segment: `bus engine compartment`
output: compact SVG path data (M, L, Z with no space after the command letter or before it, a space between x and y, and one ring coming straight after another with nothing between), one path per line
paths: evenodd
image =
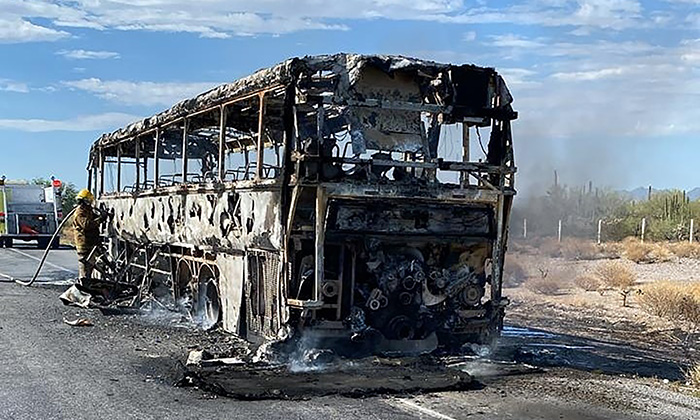
M292 59L184 101L156 115L100 137L92 147L89 165L90 186L100 207L111 215L102 234L111 258L129 263L123 279L140 287L134 306L155 300L161 305L190 312L206 328L217 327L256 342L310 336L318 346L331 346L343 353L413 354L489 343L499 334L508 300L500 294L509 215L515 189L515 171L510 121L517 118L506 84L493 68L445 64L403 57L337 54ZM481 129L489 134L484 144Z

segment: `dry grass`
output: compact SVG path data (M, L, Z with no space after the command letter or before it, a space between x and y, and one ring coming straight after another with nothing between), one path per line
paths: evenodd
M561 284L557 281L553 279L549 278L536 277L528 279L524 284L524 287L536 293L550 296L560 294L563 288Z
M650 243L643 243L634 238L626 238L622 243L625 257L637 263L654 263L670 261L672 258L672 253L667 248L660 244Z
M538 277L532 277L525 281L523 285L526 288L536 293L550 296L562 294L563 291L571 286L571 278L573 277L569 271L560 269L552 270L548 270L540 269L541 275Z
M618 242L611 242L609 243L602 243L598 246L598 250L600 254L600 259L617 259L621 258L624 250L622 243Z
M669 246L670 249L676 256L686 258L700 259L700 243L694 242L695 243L684 242L671 244Z
M609 261L602 264L596 268L595 272L601 283L608 287L620 290L625 290L633 287L636 281L636 276L634 272L621 263L616 261Z
M573 260L592 260L600 257L600 253L598 247L590 241L585 239L568 238L562 241L560 248L561 255L565 258Z
M601 281L597 277L589 275L583 274L585 275L580 275L574 279L574 284L585 291L597 291L601 286Z
M533 247L533 243L529 243L527 240L521 239L509 239L508 244L508 251L517 253L522 254L535 254L536 252L535 248Z
M546 238L541 241L538 247L541 254L551 257L556 258L562 256L562 248L560 243L555 239L550 238Z
M600 258L600 252L596 244L587 239L571 238L566 238L559 242L553 238L546 238L541 241L538 247L541 254L555 258L562 257L571 260L591 260Z
M651 314L668 319L672 321L685 323L692 328L696 329L700 328L700 284L687 282L661 281L647 285L642 289L642 293L639 298L639 303L642 309Z
M527 280L528 276L524 261L516 255L510 254L506 254L504 268L503 285L506 287L517 287L523 284Z

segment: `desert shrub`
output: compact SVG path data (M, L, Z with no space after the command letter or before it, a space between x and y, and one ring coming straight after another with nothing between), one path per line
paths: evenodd
M623 251L623 247L622 243L618 242L612 242L608 243L603 243L598 246L598 251L601 259L618 259L622 257Z
M509 239L508 242L508 251L518 253L531 253L532 249L531 245L527 243L523 240Z
M694 283L667 281L659 281L646 286L642 289L642 293L639 298L639 302L642 309L651 314L674 321L684 322L696 329L700 327L700 285Z
M563 240L560 247L560 252L563 257L574 260L592 260L599 257L599 252L596 245L588 240L582 239L568 238Z
M651 248L649 244L645 244L638 241L624 241L623 244L624 254L626 258L637 263L645 262L648 258L648 254L651 252Z
M676 320L678 316L678 304L683 298L683 293L682 288L677 282L665 281L660 281L648 285L643 288L639 300L640 307L647 312L653 315L666 318L672 320Z
M534 277L529 279L524 283L524 287L534 292L545 295L556 295L560 293L562 289L562 285L554 279L538 277Z
M658 244L648 243L643 243L637 240L623 240L624 254L628 259L637 263L655 263L669 261L672 259L672 255L670 251L663 246Z
M539 250L541 254L552 257L562 257L562 247L560 243L555 239L549 238L545 238L539 245Z
M623 264L616 261L608 261L598 266L595 271L602 284L609 287L622 290L631 288L634 284L636 280L636 276L635 273Z
M601 281L597 277L589 275L578 275L574 280L574 284L578 287L586 291L595 291L599 289L601 285Z
M524 264L520 258L512 254L506 254L504 267L503 284L506 287L517 287L523 284L523 283L528 277Z
M527 289L539 294L548 295L557 295L562 293L564 289L569 288L571 281L571 275L568 271L559 269L551 270L540 269L541 276L537 277L531 277L526 280L523 285Z
M676 256L686 258L700 259L700 243L695 243L683 242L681 243L676 243L669 246L671 250Z

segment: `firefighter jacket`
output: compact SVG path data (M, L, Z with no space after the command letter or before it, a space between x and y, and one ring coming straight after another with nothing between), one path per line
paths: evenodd
M73 221L73 226L75 230L75 236L74 238L77 254L89 254L100 242L100 226L101 220L90 205L81 204L76 211Z

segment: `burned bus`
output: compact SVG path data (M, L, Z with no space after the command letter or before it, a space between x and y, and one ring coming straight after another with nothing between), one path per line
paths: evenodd
M444 64L403 57L339 54L291 59L183 101L158 114L100 137L91 148L88 170L97 205L111 214L103 230L105 246L112 258L128 262L127 279L140 287L140 303L150 300L186 308L206 328L216 326L254 342L300 335L378 352L424 351L487 342L500 332L507 299L502 296L502 273L509 215L514 194L514 163L510 121L517 117L505 82L493 68Z

